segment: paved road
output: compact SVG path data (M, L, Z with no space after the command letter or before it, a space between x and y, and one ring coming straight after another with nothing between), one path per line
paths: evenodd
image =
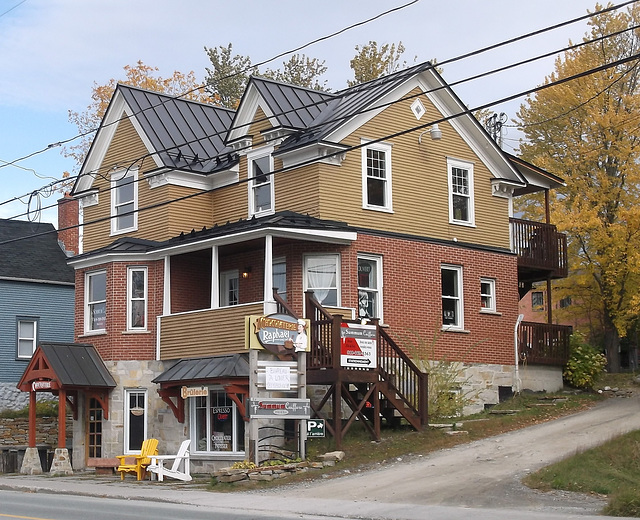
M447 449L419 458L411 463L402 462L375 471L314 483L305 487L305 497L373 502L453 506L473 508L506 508L548 512L565 512L575 514L597 514L604 504L604 500L565 492L543 493L531 490L520 484L520 480L528 473L571 455L607 441L614 437L640 428L640 395L628 398L611 398L584 412L524 429ZM275 493L288 493L286 488Z
M423 520L454 520L458 519L491 520L557 520L590 516L593 520L608 518L596 515L605 501L567 493L540 493L526 489L518 482L526 473L630 431L640 429L640 394L630 398L612 398L587 411L553 421L431 454L408 463L404 461L373 471L259 492L216 493L175 482L158 483L91 477L81 475L53 478L45 476L0 475L0 514L2 507L2 489L7 490L159 501L190 504L218 510L250 513L257 519L280 512L284 518L292 514L326 516L332 518Z

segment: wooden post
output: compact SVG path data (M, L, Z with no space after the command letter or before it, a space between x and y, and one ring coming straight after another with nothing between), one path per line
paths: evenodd
M66 448L66 391L60 388L58 395L58 448Z
M36 392L32 389L29 394L29 423L28 444L29 448L36 448Z

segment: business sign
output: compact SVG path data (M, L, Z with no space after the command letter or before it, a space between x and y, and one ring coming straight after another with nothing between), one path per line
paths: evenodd
M181 386L181 396L184 400L190 397L207 397L209 393L208 387L200 386L202 387L193 387Z
M306 332L308 328L309 320L297 319L292 316L285 314L274 314L266 316L247 316L248 347L254 349L265 349L277 354L284 354L305 351L309 351L309 340Z
M32 384L32 391L47 390L53 389L53 385L51 380L44 380L42 381L33 381Z
M307 421L307 437L325 438L325 419L311 419Z
M268 390L291 390L291 372L288 366L266 366L265 369L266 378L265 383L265 388Z
M310 400L299 398L250 398L248 405L249 418L269 418L292 419L309 419L311 410Z
M377 334L376 325L365 325L359 324L343 323L341 329L341 367L377 368Z

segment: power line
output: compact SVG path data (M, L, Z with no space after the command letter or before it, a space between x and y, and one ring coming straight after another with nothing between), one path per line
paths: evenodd
M353 145L346 149L325 155L326 158L358 149L363 147L424 129L443 122L466 115L470 115L474 112L524 96L602 71L631 61L640 59L640 53L628 57L622 58L610 63L606 64L527 90L474 108L466 109L461 112L422 124L369 141L364 144ZM204 190L173 199L146 206L133 211L122 214L121 216L147 211L200 196L234 185L240 185L248 182L252 179L247 178L230 185ZM57 232L73 229L83 226L87 226L111 220L114 216L111 215L57 230ZM290 167L272 171L267 174L271 176L308 165L318 161L316 157ZM45 232L27 237L21 237L0 242L1 245L37 236L49 234Z
M298 51L318 42L329 39L354 28L364 25L389 14L407 8L421 0L412 0L404 4L387 10L379 14L362 21L352 24L329 35L324 36L300 46L292 50L286 51L259 63L252 67L258 67L271 62L281 57ZM7 163L0 165L0 169L22 161L34 156L45 152L51 149L62 145L95 132L99 129L97 128L91 130L77 135L68 139L47 145L47 147L24 156ZM207 87L205 83L176 96L167 96L173 99L178 99L197 91ZM225 76L221 80L229 79L239 74L251 70L251 68L247 68L242 71ZM129 118L140 112L125 116ZM142 110L147 110L157 107L153 106ZM111 124L117 124L117 121Z
M450 88L453 86L485 76L524 64L539 59L555 54L562 51L566 51L597 42L602 40L637 28L637 25L629 28L596 38L555 51L538 56L496 69L464 79L454 82L450 84L437 87L426 92L422 92L416 95L410 95L395 101L385 104L378 104L371 108L364 109L358 113L363 113L372 110L377 110L383 107L422 95L422 94L436 91L445 88ZM135 162L142 161L147 157L156 154L169 151L174 148L168 148L170 149L157 150L137 159L130 164L127 168L127 170L131 168ZM377 79L369 82L369 86L378 86L381 81L391 81L395 75L390 75L390 76ZM181 147L219 134L214 134L176 145L175 149ZM93 172L86 172L85 175L100 176L106 179L98 170ZM297 108L273 115L283 115L298 110ZM358 85L356 88L360 91L367 88L366 84L362 85ZM354 89L346 89L342 95L349 95ZM340 118L332 120L324 121L323 124L340 121ZM315 106L319 103L324 103L327 101L321 101L321 102L305 105L305 107ZM341 119L345 119L353 117L359 114L350 114ZM159 96L175 99L165 94L156 93ZM109 167L103 167L104 171L109 171L113 169L110 165ZM311 126L305 129L306 131L313 130L315 126ZM165 101L152 106L158 106L166 102ZM254 124L257 121L252 121L246 125ZM533 34L538 34L541 32L536 30ZM54 205L44 208L48 209L56 206ZM109 188L105 190L100 191L109 191L113 188ZM27 196L31 196L31 193L24 195ZM15 216L17 217L22 216L25 214L23 214ZM140 179L135 182L139 182L144 179ZM612 83L612 84L619 80L620 78ZM266 116L264 120L269 119ZM145 179L150 178L147 175ZM406 72L407 71L402 71L399 73ZM598 14L602 12L599 10Z

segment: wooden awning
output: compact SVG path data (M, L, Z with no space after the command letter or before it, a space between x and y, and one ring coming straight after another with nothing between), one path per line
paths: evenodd
M245 416L245 399L249 393L249 369L248 354L242 353L199 358L192 358L182 359L151 381L160 384L158 392L163 401L167 403L180 423L184 423L184 404L185 400L181 395L181 387L192 385L220 385L235 403L243 416Z
M108 418L108 394L116 385L115 381L107 369L102 359L93 345L72 343L43 343L38 346L17 386L21 391L28 392L48 391L56 394L62 389L67 398L81 391L98 400L104 410L105 418ZM77 414L77 402L69 401L74 413L74 419Z

